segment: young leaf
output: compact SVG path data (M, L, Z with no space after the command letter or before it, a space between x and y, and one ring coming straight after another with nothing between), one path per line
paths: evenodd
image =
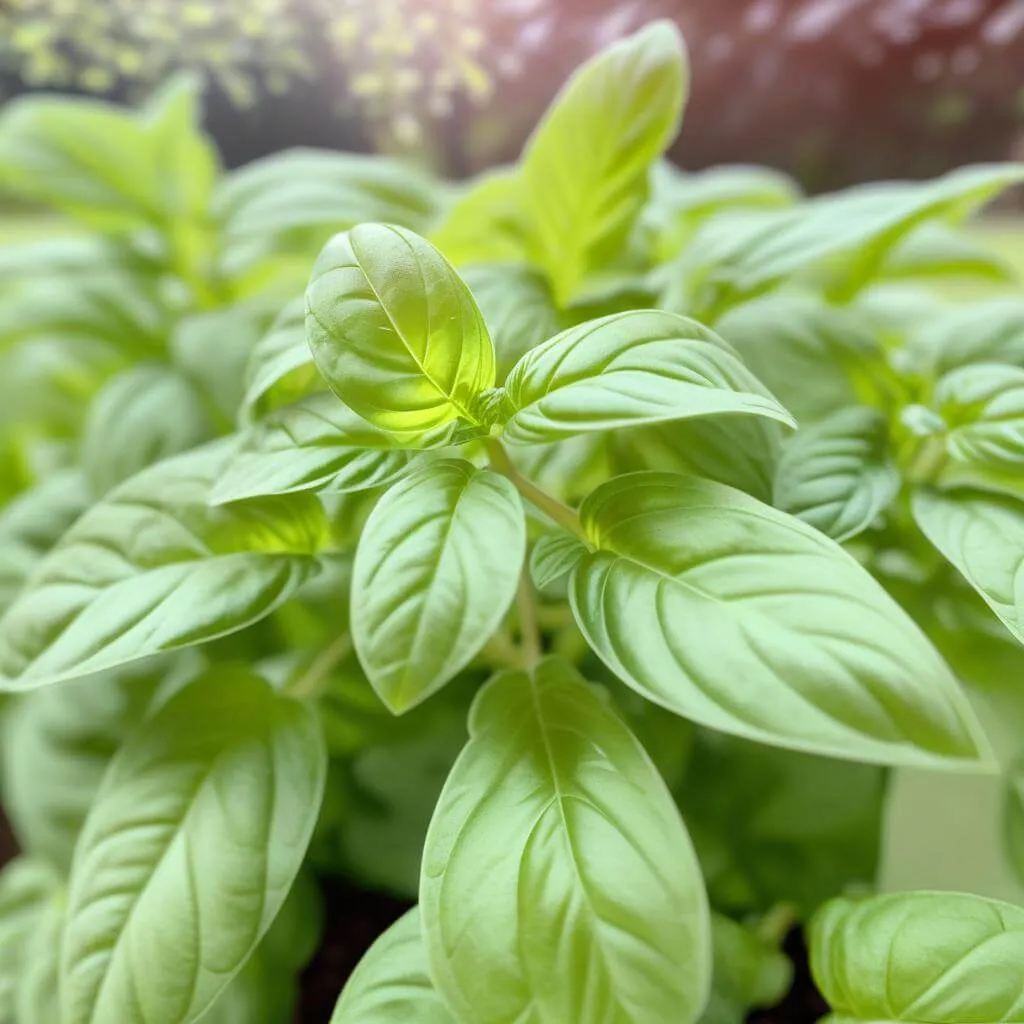
M414 907L382 934L364 956L347 982L333 1013L330 1024L426 1024L458 1024L434 988L428 972L426 954L421 933L420 910Z
M36 858L47 861L65 874L69 870L75 843L110 760L147 711L167 666L159 658L156 665L147 663L28 693L11 708L4 723L2 753L2 802L22 849Z
M578 538L568 533L561 532L541 537L532 550L530 560L530 572L535 585L540 591L568 574L587 550Z
M998 470L1019 473L1024 469L1024 368L997 364L972 364L950 372L937 383L935 397L940 414L949 426L946 442L947 450L954 459Z
M526 262L528 246L524 185L515 167L502 167L484 172L470 181L467 187L459 191L439 226L430 236L430 240L454 266L459 267L497 263L514 264Z
M390 484L404 473L413 453L397 447L394 438L355 414L331 393L318 393L278 409L243 433L240 444L211 494L211 503L218 504L259 496L312 490L339 493L376 488Z
M882 414L866 407L854 406L838 411L820 422L800 431L785 444L774 484L774 503L776 507L803 520L837 541L844 541L865 531L895 499L901 486L900 474L888 456L888 421Z
M977 1024L981 1022L1024 1023L1024 910L1010 904L959 893L920 892L879 896L858 902L841 898L828 904L817 914L811 929L811 967L818 986L831 1006L837 1021L849 1022L935 1024Z
M459 1019L484 1024L528 1019L539 1024L564 1024L569 1021L644 1021L653 1024L694 1024L708 999L711 959L708 909L700 873L681 818L649 757L611 707L566 662L547 658L532 673L508 672L493 679L479 694L470 717L470 741L452 771L428 833L421 884L421 911L431 977Z
M254 422L275 409L292 403L319 391L327 391L327 384L317 369L306 339L305 318L305 297L300 297L285 305L267 333L262 336L252 350L247 369L245 394L242 404L241 419L246 423Z
M0 690L22 690L96 672L150 655L224 636L263 618L284 602L318 568L317 553L325 544L329 527L322 507L313 495L266 498L214 509L207 505L212 485L223 471L229 449L219 443L164 461L125 482L83 515L39 565L28 586L0 621Z
M507 376L503 407L505 439L518 444L544 443L581 433L722 413L759 415L792 424L790 416L727 346L712 332L676 314L651 310L617 314L570 329L527 353Z
M562 90L527 144L521 169L533 256L550 276L559 305L568 304L589 272L617 255L646 199L650 166L661 156L678 131L688 87L688 66L682 40L673 23L661 20L610 47L579 69Z
M912 502L913 515L918 525L931 542L977 591L1011 632L1024 644L1024 503L1009 497L965 491L945 493L927 490L915 493Z
M0 550L4 553L0 564L0 614L10 606L37 565L88 506L87 489L80 471L72 469L57 473L24 492L0 510Z
M377 503L359 540L353 574L352 634L361 664L380 698L397 714L408 710L431 695L468 663L494 632L513 600L526 552L525 518L519 496L508 479L456 459L430 463L400 481Z
M276 917L299 870L317 818L326 773L326 755L318 721L313 709L278 695L259 677L222 666L186 687L158 711L115 756L82 832L71 874L60 973L63 1020L68 1024L95 1024L122 1019L153 1024L187 1024L198 1019L241 968Z
M81 459L84 471L94 494L101 497L118 484L160 460L186 451L209 439L212 429L201 397L187 379L174 371L156 364L139 364L112 378L97 395L92 404L84 426Z
M614 673L649 699L711 728L791 749L880 763L933 764L939 759L978 760L983 742L969 703L941 658L917 627L872 577L835 543L806 524L731 488L701 479L650 472L630 474L605 483L584 502L580 517L596 551L577 564L569 590L575 616L589 643Z
M314 358L327 383L348 406L381 429L407 434L421 433L461 417L476 422L471 410L476 397L495 382L495 354L485 323L466 285L437 250L413 232L378 224L364 224L330 242L316 262L307 294L307 331Z
M781 1001L792 984L793 966L788 957L755 931L716 912L712 917L712 933L714 954L714 968L711 997L708 1007L699 1024L744 1024L751 1009L758 1007L771 1007Z

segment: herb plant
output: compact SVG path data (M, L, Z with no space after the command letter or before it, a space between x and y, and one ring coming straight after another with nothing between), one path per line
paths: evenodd
M24 853L0 875L0 1023L281 1024L291 1019L298 974L316 950L323 911L315 877L338 873L418 903L376 942L341 993L333 1022L731 1024L784 996L791 974L779 942L827 901L811 928L814 972L839 1021L1021 1022L1022 909L960 894L853 896L874 883L887 768L922 765L938 772L1000 770L973 711L987 669L1016 665L1024 626L1024 303L1016 296L950 306L933 284L955 278L1005 285L1014 275L956 224L1024 174L1017 166L973 166L928 183L884 183L803 201L787 178L753 167L684 174L660 160L679 127L687 89L686 53L672 27L658 22L593 59L569 81L515 165L455 186L385 159L302 150L224 174L199 126L195 86L177 79L137 114L80 99L34 98L11 103L0 120L0 182L83 229L0 250L1 687L4 692L3 801ZM1008 799L1009 851L1019 858L1020 813Z

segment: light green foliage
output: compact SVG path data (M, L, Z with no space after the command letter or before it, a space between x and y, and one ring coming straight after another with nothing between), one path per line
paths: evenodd
M315 264L307 296L307 330L314 358L329 385L347 405L381 428L405 434L419 434L462 417L473 421L472 405L479 394L495 383L495 354L486 327L469 290L437 250L413 233L384 225L363 225L329 243Z
M720 484L669 474L647 473L623 476L602 486L587 499L582 511L584 529L595 550L574 569L571 591L574 614L589 643L618 676L650 699L706 725L763 742L776 742L791 748L886 763L919 763L939 758L972 759L979 757L978 727L948 668L918 629L873 579L833 542L802 522ZM733 568L741 558L743 573Z
M896 498L901 486L900 476L888 453L888 425L883 414L869 408L850 406L801 431L786 444L774 481L774 503L778 508L804 520L835 540L846 540L868 529Z
M509 480L487 470L477 470L470 463L446 459L427 466L401 481L376 506L359 541L353 576L352 632L362 665L379 696L396 712L406 711L427 698L465 666L499 624L512 601L525 557L525 523L520 500Z
M688 89L687 59L677 30L662 21L613 46L579 70L564 88L526 146L521 167L523 199L528 218L528 245L550 277L560 304L572 299L589 271L612 259L623 244L648 194L648 171L677 132Z
M793 970L789 959L756 931L719 914L712 917L712 933L714 956L714 969L711 998L699 1024L743 1024L749 1010L756 1007L773 1006L784 997L792 981Z
M422 936L419 908L414 908L386 931L369 950L345 986L331 1019L331 1024L403 1024L411 1020L427 1024L456 1024L456 1019L435 990L430 979Z
M314 825L324 781L325 760L318 722L310 708L274 694L265 682L249 674L222 668L191 684L158 711L118 753L108 771L84 827L71 872L61 963L62 1018L72 1024L116 1020L185 1024L198 1019L242 965L269 928L297 874Z
M811 962L816 982L837 1015L835 1021L852 1022L927 1024L1016 1024L1024 1019L1021 976L1024 939L1024 910L1011 905L964 894L923 892L882 896L858 902L838 899L819 912L812 926Z
M0 874L0 1024L290 1024L324 923L317 874L419 903L369 951L339 999L334 1024L739 1024L750 1009L779 1002L790 979L782 938L832 898L877 887L891 768L988 772L1009 859L1019 868L1024 847L1017 749L991 751L974 714L997 691L1006 723L1017 720L1024 620L1024 304L1012 291L1014 268L958 222L1024 175L1018 165L965 167L932 182L877 183L805 200L787 177L756 166L677 172L665 161L686 101L688 66L677 28L660 21L594 55L560 92L517 161L456 185L386 157L296 150L226 173L201 125L198 82L177 77L138 111L54 95L10 101L0 115L0 189L55 212L35 236L0 250L0 795L24 856ZM957 897L925 895L830 905L815 926L817 972L839 1024L1007 1024L1022 1018L1018 911ZM398 84L375 65L382 47L444 38L448 64L421 69L427 98L492 84L472 41L480 11L453 0L403 20L390 0L331 16L352 71L385 121ZM992 297L953 308L948 282L983 284ZM283 20L265 37L289 45Z
M711 969L708 912L699 870L680 818L645 751L612 710L568 664L549 658L532 671L501 674L481 690L470 716L470 742L454 767L435 812L424 855L421 904L428 960L434 981L459 1018L485 1023L519 1018L549 1022L594 1018L624 1023L638 1018L695 1023L707 1000Z

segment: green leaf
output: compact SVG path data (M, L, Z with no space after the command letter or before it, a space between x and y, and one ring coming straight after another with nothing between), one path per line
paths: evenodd
M917 524L929 540L975 589L1018 640L1024 643L1024 502L1003 496L965 491L949 493L923 490L913 494L912 509Z
M69 887L67 919L61 962L61 994L65 1024L94 1024L116 1020L129 1024L187 1024L199 1018L245 962L276 917L299 870L316 821L325 780L326 755L318 721L312 708L275 694L264 681L244 671L220 667L174 696L114 757L77 846Z
M959 168L930 182L872 182L815 198L790 209L744 216L741 224L734 217L712 220L694 239L688 250L703 266L713 263L705 272L701 308L720 308L761 292L829 260L832 278L839 283L834 295L846 301L877 277L890 253L914 230L927 221L960 221L1006 189L1024 180L1024 171L1016 164L980 164Z
M482 316L465 284L434 247L410 231L378 224L364 224L330 242L316 262L307 294L307 325L309 341L316 364L332 389L354 411L382 429L408 434L421 433L461 417L476 423L471 410L477 396L495 382L495 354Z
M297 148L256 160L222 178L212 203L212 215L222 225L224 250L222 261L224 272L233 278L268 256L291 252L312 257L333 234L370 220L394 224L425 232L437 212L436 184L421 170L384 157L305 148Z
M496 629L513 600L526 552L525 518L519 498L510 480L456 459L430 463L400 481L378 502L366 525L357 548L353 577L352 634L362 666L381 699L398 714L428 698L469 662Z
M630 474L605 483L582 504L581 523L596 550L577 564L569 590L577 622L592 647L612 671L644 696L697 722L736 735L797 750L880 763L934 764L938 760L976 761L983 754L983 740L969 704L946 665L914 623L853 558L815 529L736 490L699 478L649 472Z
M49 864L24 857L18 857L7 864L0 872L0 1024L20 1024L16 1008L17 991L26 966L25 959L31 938L59 887L59 876Z
M936 385L935 399L940 413L949 427L946 439L946 449L954 459L994 469L1019 474L1024 467L1024 368L997 364L972 364L947 373Z
M802 918L811 915L823 902L848 890L873 886L877 876L888 775L879 767L773 748L710 730L696 730L686 776L675 793L695 844L712 904L735 915L768 912L781 902L793 905Z
M327 391L327 385L317 369L306 339L305 314L305 297L300 297L288 303L282 310L270 328L256 343L249 358L246 376L246 390L242 405L242 418L245 423L255 421L275 409L292 403L319 391Z
M237 418L245 396L244 375L253 352L271 322L272 312L262 297L243 301L187 316L178 321L170 339L172 360L178 369L190 379L207 402L213 415L219 415L226 425ZM301 310L299 320L303 345L305 341Z
M837 541L844 541L867 530L897 497L901 484L900 474L888 455L889 438L887 418L876 410L853 405L839 411L812 426L800 431L785 444L775 479L773 504L778 508L803 520Z
M878 896L864 901L835 900L819 912L811 930L811 964L816 982L841 1022L932 1024L1018 1024L1024 1020L1024 1002L1021 998L1024 970L1024 910L1010 904L959 893L921 892Z
M747 366L793 414L801 424L821 419L842 407L872 398L885 356L877 338L863 320L846 309L830 306L818 297L799 293L781 293L739 306L717 322L716 330L736 349Z
M454 266L459 267L496 263L516 264L526 261L528 245L524 187L515 167L504 167L486 171L470 180L467 186L459 191L441 223L430 236L432 242Z
M414 907L382 934L364 956L346 984L332 1016L330 1024L425 1024L456 1024L456 1018L447 1008L430 981L421 930L420 911Z
M530 572L535 585L540 591L568 574L587 550L577 537L564 532L541 537L533 548L530 558Z
M700 873L681 819L652 762L615 712L567 663L547 658L532 673L512 672L497 676L479 693L470 718L470 741L452 771L428 833L421 885L421 910L431 976L458 1018L482 1024L528 1019L541 1024L596 1020L691 1024L698 1019L708 996L711 962L708 910Z
M693 173L684 172L667 162L655 164L652 177L653 195L641 218L640 228L656 261L664 262L678 255L688 240L704 221L720 212L741 209L759 209L791 206L799 197L798 185L787 176L767 167L740 165L725 165Z
M4 554L0 566L0 613L11 605L37 565L88 506L88 497L82 474L77 470L64 470L45 479L0 509L0 550Z
M712 915L712 933L714 953L714 969L711 1000L699 1024L744 1024L751 1009L774 1006L784 998L792 982L793 968L789 958L754 930L717 913Z
M28 693L10 709L3 730L2 802L22 849L66 873L70 867L74 845L111 758L147 712L166 666L159 662L156 666L148 663Z
M1001 283L1013 283L1017 276L1013 267L1007 260L976 241L964 232L956 231L937 223L926 223L908 237L890 253L879 270L879 277L888 280L931 280L949 278L983 280Z
M677 134L688 89L688 66L682 39L673 23L661 20L616 43L582 66L567 83L529 140L522 159L521 173L529 219L530 243L534 259L549 274L559 305L568 304L589 272L602 266L619 253L647 197L649 170Z
M481 311L495 347L498 367L496 379L503 380L518 360L528 351L557 333L561 326L557 310L547 282L535 269L523 266L489 264L468 267L462 271L462 277L470 289Z
M668 312L638 311L613 315L563 332L525 355L508 375L502 412L505 417L504 438L516 444L533 444L553 441L576 434L714 414L751 414L791 423L789 415L719 338L699 324Z
M219 443L158 464L122 484L82 516L39 565L28 586L0 621L0 690L23 690L103 670L150 655L227 635L265 617L287 600L318 566L316 555L326 544L328 528L323 508L313 495L267 498L216 508L207 506L212 485L223 471L230 450Z
M754 416L720 416L685 420L659 424L613 435L617 456L616 463L623 472L645 469L698 475L738 488L767 503L772 500L774 478L785 429L777 422Z
M911 357L924 373L938 376L969 363L1002 363L1024 368L1024 301L1017 297L998 297L986 301L956 306L944 311L942 316L929 319L908 339Z
M388 485L405 473L413 453L397 447L393 436L385 433L351 411L331 393L318 393L275 411L242 434L239 446L212 492L210 501L219 504L259 496L312 490L339 493L371 489Z
M94 400L84 426L81 457L83 468L93 493L101 497L118 484L158 461L189 450L210 438L212 430L202 399L188 380L171 369L155 364L139 364L114 377L103 387Z
M59 952L64 923L64 909L60 899L54 897L42 910L33 930L27 937L23 953L22 970L16 989L14 1021L18 1024L52 1024L60 1019L59 986Z

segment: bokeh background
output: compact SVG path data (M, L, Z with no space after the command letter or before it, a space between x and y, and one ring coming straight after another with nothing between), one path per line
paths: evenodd
M598 49L655 17L670 16L682 27L691 48L694 83L685 129L674 156L690 170L725 162L765 163L786 170L812 191L878 178L930 176L970 161L1024 158L1024 0L83 0L0 0L0 97L34 89L74 90L126 100L141 96L181 66L204 72L209 82L208 122L230 166L296 144L409 154L448 174L462 175L515 157L535 120L570 70Z

